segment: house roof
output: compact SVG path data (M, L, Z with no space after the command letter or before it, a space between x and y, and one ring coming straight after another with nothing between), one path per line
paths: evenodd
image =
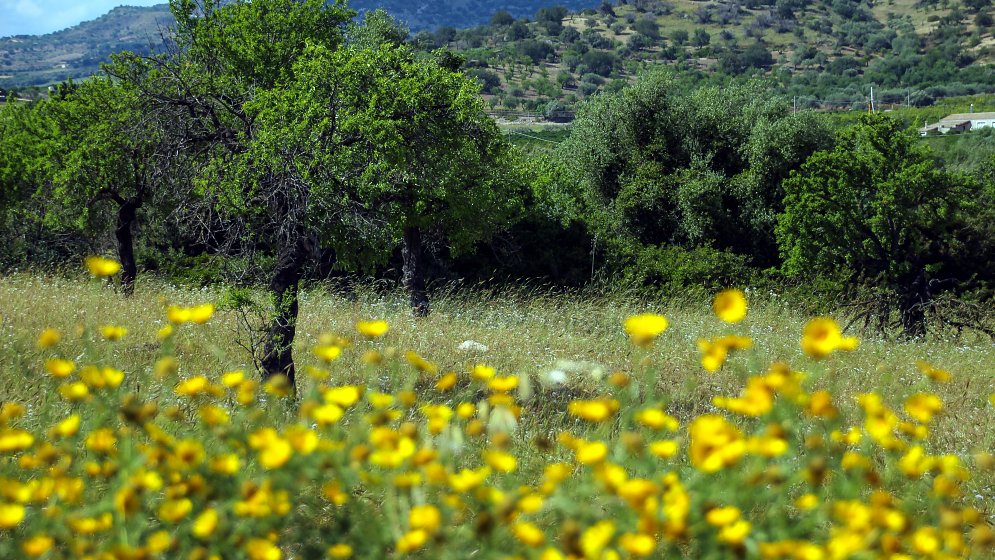
M960 121L983 120L990 120L995 119L995 112L984 112L980 113L970 113L952 114L943 118L940 122L946 123L948 121Z

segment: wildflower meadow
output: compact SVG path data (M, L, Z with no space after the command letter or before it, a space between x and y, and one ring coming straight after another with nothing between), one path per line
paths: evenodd
M799 318L769 299L755 304L735 288L718 293L711 304L663 305L620 299L584 303L564 295L518 301L455 294L439 298L432 318L415 319L387 295L350 300L316 291L303 295L312 313L303 317L297 387L281 376L262 379L233 341L232 312L219 306L216 292L150 288L124 300L101 280L44 279L16 274L0 281L0 532L0 558L446 558L621 559L632 558L895 559L989 558L994 555L995 389L989 345L950 341L917 345L849 337L832 317ZM92 258L86 265L96 278L119 274L116 262Z

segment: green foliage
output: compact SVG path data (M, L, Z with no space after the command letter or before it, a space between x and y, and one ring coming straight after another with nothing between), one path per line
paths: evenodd
M258 103L260 132L245 157L262 176L283 169L308 192L305 209L306 223L345 262L364 264L382 263L399 241L405 227L442 228L454 252L464 250L520 212L522 181L514 175L511 155L493 123L484 114L476 83L432 58L418 58L408 47L381 45L376 50L349 47L333 50L313 46L297 64L298 79L287 88L261 97Z
M639 287L650 286L656 291L669 296L680 296L692 299L699 299L722 288L737 285L751 285L756 279L755 269L750 267L748 257L707 247L688 249L675 246L647 246L640 248L626 258L621 278L623 285Z
M956 263L971 258L966 243L969 218L977 213L977 184L968 177L938 169L930 153L894 119L870 114L855 125L842 131L833 150L818 151L783 184L785 192L784 210L776 229L784 261L784 270L791 275L807 275L852 270L851 281L870 282L897 295L905 333L919 335L925 327L925 308L950 280L966 281Z
M307 44L319 44L332 48L341 42L343 26L354 14L337 3L327 7L324 0L303 0L299 2L289 2L282 0L258 0L228 4L215 0L170 0L170 5L177 22L178 42L187 49L188 56L209 65L211 73L223 84L244 89L256 87L270 88L290 80L295 59Z
M689 250L700 247L749 255L755 265L770 266L777 258L772 232L781 203L780 181L812 152L829 144L831 137L823 121L814 115L791 115L784 101L770 95L760 84L686 90L672 73L658 72L644 76L638 83L616 94L602 94L583 106L562 155L585 190L585 220L614 254L635 255L647 247L678 246Z

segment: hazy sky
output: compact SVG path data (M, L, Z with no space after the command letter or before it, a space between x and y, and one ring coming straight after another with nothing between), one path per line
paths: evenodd
M164 3L168 0L0 0L0 37L22 34L42 34L61 30L87 20L92 20L108 12L115 7L121 5L146 6Z

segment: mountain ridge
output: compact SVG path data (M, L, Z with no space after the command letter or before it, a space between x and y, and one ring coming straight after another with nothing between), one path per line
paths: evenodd
M146 7L120 6L99 17L62 30L40 35L17 35L0 38L0 87L8 88L41 85L86 77L98 71L100 62L107 60L110 54L124 50L147 54L162 45L156 39L160 29L171 26L174 21L167 3ZM348 5L360 14L382 7L414 32L446 27L466 28L486 23L496 11L504 10L516 17L532 16L539 9L554 4L577 10L598 5L601 0L515 0L511 2L496 0L455 0L410 2L406 0L354 0Z

